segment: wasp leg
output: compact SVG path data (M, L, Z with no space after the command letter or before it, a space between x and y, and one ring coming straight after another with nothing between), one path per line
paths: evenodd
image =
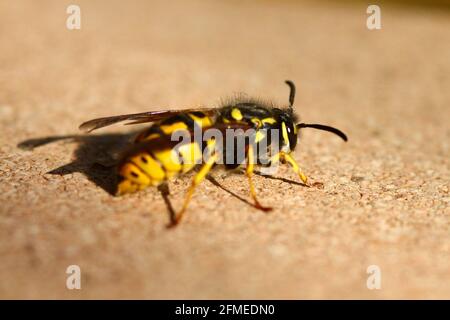
M292 156L286 153L282 152L280 155L281 159L283 159L291 165L295 173L298 174L301 180L305 185L310 185L306 182L308 181L307 176L303 173L301 169L295 160Z
M208 159L202 166L196 174L193 179L191 185L188 190L182 207L178 213L173 221L171 226L177 225L181 220L186 210L188 205L197 185L198 185L202 182L209 172L217 160L219 155L213 153Z
M175 217L176 213L169 198L170 194L169 186L168 186L167 182L163 182L162 184L158 186L158 190L161 194L169 212L169 216L172 224L174 220L175 222Z
M252 145L249 145L248 152L247 161L246 174L248 178L250 191L250 194L255 204L255 207L260 210L265 211L269 211L273 209L270 207L265 207L261 205L257 198L255 189L253 184L252 177L254 169L254 154Z

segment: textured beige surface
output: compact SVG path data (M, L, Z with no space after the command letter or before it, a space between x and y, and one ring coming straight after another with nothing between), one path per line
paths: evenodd
M450 109L450 14L442 9L382 7L383 29L369 32L365 26L365 3L343 6L309 2L298 4L294 1L160 2L78 1L82 11L82 30L69 32L65 27L67 1L0 1L0 298L450 298L449 123ZM164 108L215 104L222 97L241 91L285 103L288 97L284 79L294 79L298 87L296 107L303 120L334 125L348 133L350 141L346 144L330 134L306 130L295 155L313 182L323 182L324 189L304 187L281 180L297 178L285 167L272 179L258 176L254 179L263 202L276 208L270 215L259 212L231 193L248 200L246 177L217 171L214 175L224 190L207 181L199 187L182 226L167 231L168 211L161 194L153 188L124 198L113 198L107 191L111 184L110 172L94 162L108 162L111 154L123 145L128 127L114 126L91 136L59 140L32 149L42 138L78 135L78 124L93 117ZM67 265L78 264L82 271L82 291L69 291L65 287ZM382 290L371 291L366 288L366 268L375 263L382 271ZM175 179L170 185L173 207L179 207L191 176ZM64 175L45 174L53 170Z

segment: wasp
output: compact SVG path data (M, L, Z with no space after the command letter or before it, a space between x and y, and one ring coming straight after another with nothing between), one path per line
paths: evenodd
M187 208L195 189L204 179L215 165L221 163L228 169L234 169L245 166L245 172L248 179L250 195L256 208L266 212L273 209L262 205L258 199L252 180L255 165L273 165L279 163L288 163L304 184L308 185L308 179L292 155L297 145L300 129L311 128L332 132L347 142L347 137L342 131L328 125L299 123L293 108L296 91L294 83L289 80L284 81L290 87L289 104L285 107L280 107L243 96L224 104L220 107L154 111L99 118L88 121L80 125L81 130L88 132L120 122L129 121L125 124L154 123L137 135L130 149L125 152L117 167L117 173L119 178L116 195L121 195L138 191L150 186L160 186L170 179L190 171L198 166L181 208L176 215L172 224L176 225L180 222ZM244 140L243 157L238 158L235 151L227 148L228 144L223 144L219 147L222 152L217 152L218 141L213 137L209 139L191 139L175 148L176 143L171 138L173 134L181 131L191 133L199 129L203 132L211 128L223 132L230 129L254 130L254 138L251 143L249 139ZM264 144L261 152L255 154L255 149ZM270 133L277 131L274 139ZM276 144L277 148L266 148ZM234 161L224 161L225 157Z

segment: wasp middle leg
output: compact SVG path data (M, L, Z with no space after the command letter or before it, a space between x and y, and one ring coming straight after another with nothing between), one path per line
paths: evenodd
M194 177L188 190L182 207L175 217L170 226L174 226L178 224L181 220L187 208L195 189L204 179L210 171L216 162L218 158L218 154L214 153L209 157L199 170Z
M271 211L273 209L270 207L266 207L260 204L257 197L254 185L252 179L254 168L255 161L254 160L254 153L253 146L249 144L248 150L247 161L246 174L248 178L249 184L250 194L255 204L253 205L258 209L267 212L267 211Z

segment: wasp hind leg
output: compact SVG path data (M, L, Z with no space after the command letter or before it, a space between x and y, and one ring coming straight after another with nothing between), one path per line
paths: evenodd
M175 216L171 223L170 227L176 226L181 220L187 208L191 198L194 192L196 187L202 182L214 165L218 158L217 154L212 154L209 158L202 166L199 170L194 177L185 197L183 205L181 209Z
M169 212L170 221L173 223L174 219L175 221L176 213L169 198L170 194L170 190L167 182L164 182L158 186L158 190L161 194L168 210Z
M262 206L258 200L252 178L254 170L254 155L253 148L250 144L248 151L247 161L246 174L248 178L249 184L250 194L254 202L254 206L258 209L267 212L273 210L271 209L273 208L269 207Z

